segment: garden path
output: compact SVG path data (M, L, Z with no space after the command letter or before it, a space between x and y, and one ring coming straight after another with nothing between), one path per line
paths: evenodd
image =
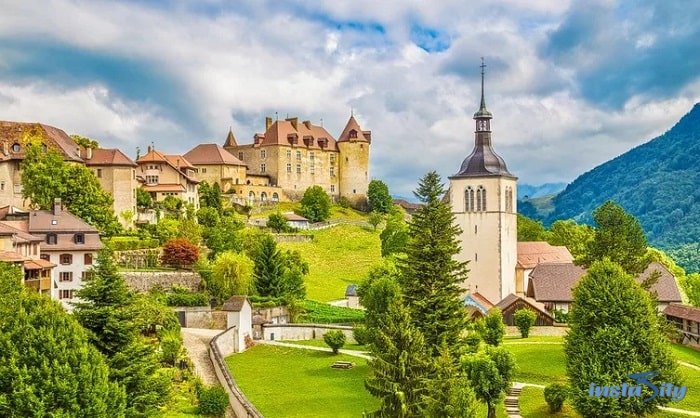
M201 378L203 383L210 386L219 385L219 381L217 377L209 355L209 343L214 337L222 332L221 330L200 329L192 328L182 328L181 331L183 338L183 344L187 351L188 355L192 362L194 367L194 373Z

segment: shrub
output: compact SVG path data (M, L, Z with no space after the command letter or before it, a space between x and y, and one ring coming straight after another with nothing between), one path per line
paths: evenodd
M177 267L192 266L199 260L199 248L195 245L185 238L175 238L166 242L163 247L163 253L161 257L161 264L168 266Z
M290 228L287 220L281 213L277 212L278 213L273 213L269 215L267 222L268 227L276 232L287 232Z
M501 343L506 331L501 310L498 308L494 308L486 315L484 322L478 321L483 340L488 344L493 346L497 346Z
M179 357L182 350L182 336L179 329L165 329L160 331L160 336L161 359L162 363L172 366L174 366Z
M350 206L350 202L347 198L347 197L344 196L340 198L338 202L339 206L344 209L348 209Z
M343 347L346 341L346 336L342 330L332 330L324 334L324 342L332 349L334 354L337 354L339 349Z
M465 342L467 346L467 351L471 353L476 353L478 350L480 345L481 339L481 337L476 333L471 333L465 337Z
M365 326L356 326L353 330L353 338L355 339L356 343L362 345L366 345L369 341L369 333Z
M165 295L165 301L168 306L179 306L183 307L204 306L209 306L209 296L203 292L192 292L185 290L176 290L170 292Z
M568 388L566 385L559 383L553 383L546 386L544 390L544 397L549 407L550 412L554 413L561 411L564 403L568 395Z
M198 392L198 398L199 404L198 413L200 414L221 417L225 414L229 404L229 396L222 386L215 386L208 388L201 388Z
M527 338L529 334L530 329L535 323L537 318L537 314L531 310L527 309L520 309L515 312L514 317L514 322L515 326L519 329L522 338Z

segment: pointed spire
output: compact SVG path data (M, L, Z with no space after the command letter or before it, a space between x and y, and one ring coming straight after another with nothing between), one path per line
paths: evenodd
M486 109L484 87L485 69L486 65L484 62L484 57L481 57L481 63L480 67L481 69L481 98L480 107L479 111L474 114L474 119L485 118L492 118L492 114Z
M232 129L230 126L229 132L226 139L224 146L225 147L235 147L238 145L237 144L236 140L232 131Z

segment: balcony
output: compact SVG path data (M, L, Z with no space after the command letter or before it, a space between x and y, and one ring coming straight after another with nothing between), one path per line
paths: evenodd
M51 278L39 278L37 279L26 279L24 282L26 287L33 289L40 293L46 293L50 291L51 287Z

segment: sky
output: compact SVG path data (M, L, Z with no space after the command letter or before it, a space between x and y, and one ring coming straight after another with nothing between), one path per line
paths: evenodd
M485 1L353 0L282 1L262 0L138 0L113 2L94 0L0 0L0 119L43 123L98 140L103 147L117 147L132 157L152 143L165 153L184 153L199 143L223 143L230 128L240 143L250 143L256 132L264 132L265 117L297 117L323 126L337 138L352 112L364 130L372 130L370 177L387 182L393 195L410 196L420 176L436 169L445 179L456 172L474 144L474 114L479 108L481 56L486 63L485 90L487 109L492 112L493 147L521 183L569 182L590 169L665 132L700 99L700 1L650 1L491 0Z

